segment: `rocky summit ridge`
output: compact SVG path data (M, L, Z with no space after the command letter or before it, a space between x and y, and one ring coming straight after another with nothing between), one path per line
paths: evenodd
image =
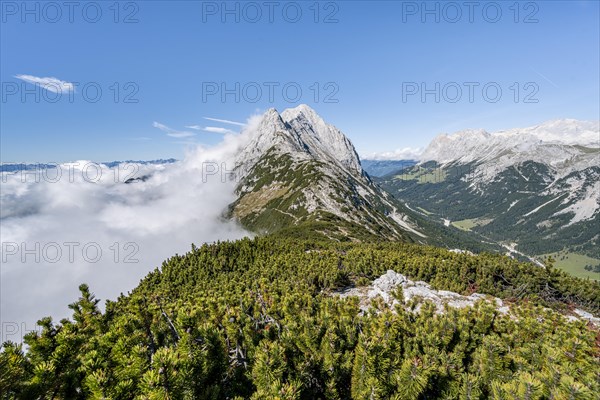
M377 186L362 169L359 157L350 140L336 127L327 123L312 109L305 104L280 112L273 108L266 111L251 129L247 146L239 152L235 161L238 183L236 191L238 198L230 207L232 213L244 226L258 233L267 233L304 227L305 233L314 232L331 239L360 240L370 237L393 239L408 239L412 237L425 237L403 208Z

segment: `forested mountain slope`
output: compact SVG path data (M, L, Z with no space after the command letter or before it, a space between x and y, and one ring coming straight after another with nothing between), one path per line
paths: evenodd
M492 241L504 243L508 248L542 259L551 253L560 260L578 254L582 264L572 271L584 277L586 264L589 276L600 279L600 131L597 122L558 120L548 122L535 127L490 133L483 131L463 131L448 135L441 135L430 144L423 154L421 163L387 175L379 181L385 189L431 220L443 221L461 230L479 234Z

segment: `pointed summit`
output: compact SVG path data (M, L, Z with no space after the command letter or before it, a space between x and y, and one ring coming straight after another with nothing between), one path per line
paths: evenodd
M305 141L325 152L334 159L351 172L362 174L362 170L359 158L354 147L348 138L338 129L334 126L326 123L312 108L305 104L302 104L296 107L284 110L281 114L282 119L294 129L305 136Z
M283 111L281 115L283 119L287 122L298 121L305 121L314 127L318 129L324 129L327 125L325 122L312 108L305 104L302 104L294 108L289 108Z
M287 128L285 123L278 112L275 108L270 108L263 114L259 123L257 127L257 131L262 134L273 134L279 131L285 131Z
M362 170L359 158L350 140L336 127L325 122L316 112L306 105L284 110L280 115L275 109L267 110L249 134L251 138L247 146L236 156L236 168L239 181L237 189L238 198L231 206L231 214L250 230L260 233L299 229L312 235L360 240L369 237L400 239L408 237L406 231L416 232L404 218L399 205L392 204Z
M258 159L269 150L273 151L279 154L286 154L295 159L312 159L318 161L337 164L354 175L359 176L363 174L358 155L349 139L336 127L327 123L309 106L303 104L294 108L286 109L280 115L274 107L265 112L252 135L252 139L247 147L238 157L237 165L244 165L246 170L252 167Z

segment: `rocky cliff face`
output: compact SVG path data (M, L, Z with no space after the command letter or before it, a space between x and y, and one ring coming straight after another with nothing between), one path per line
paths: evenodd
M242 167L246 171L252 169L255 165L269 150L273 150L279 154L288 154L296 160L314 160L333 164L346 170L350 174L359 176L363 174L359 158L350 140L334 126L326 123L316 112L306 105L301 105L295 108L285 110L280 114L273 108L268 110L262 117L257 126L251 134L252 138L247 146L236 158L238 168Z
M310 225L308 229L336 239L362 239L368 237L378 237L390 239L409 239L409 236L424 237L399 204L395 203L372 182L362 169L359 158L351 142L340 130L324 121L316 112L305 104L279 113L274 109L267 110L253 130L248 145L236 156L236 171L239 181L237 191L239 198L231 207L233 215L247 227L258 232L273 232L294 227Z

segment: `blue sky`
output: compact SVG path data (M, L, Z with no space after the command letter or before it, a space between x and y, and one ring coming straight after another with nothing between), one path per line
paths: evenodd
M173 1L113 2L80 2L72 12L59 1L60 11L38 2L27 2L30 12L23 9L23 2L2 2L0 79L2 83L1 116L1 158L3 162L55 162L79 159L102 161L129 159L181 158L189 143L214 144L222 138L218 131L239 130L239 125L222 123L204 117L242 122L252 114L274 107L280 110L305 102L348 135L361 154L424 146L437 134L469 128L500 129L532 125L555 118L599 119L599 24L599 1L569 1L513 2L477 2L471 16L465 2L427 2L433 13L427 14L420 2L297 2L275 1L272 11L264 3L227 2L232 13L224 13L223 2ZM55 93L35 85L35 79L52 77L64 83L62 96L53 103ZM231 91L222 99L222 85ZM422 100L421 88L431 90ZM469 87L473 88L473 99L469 100Z

